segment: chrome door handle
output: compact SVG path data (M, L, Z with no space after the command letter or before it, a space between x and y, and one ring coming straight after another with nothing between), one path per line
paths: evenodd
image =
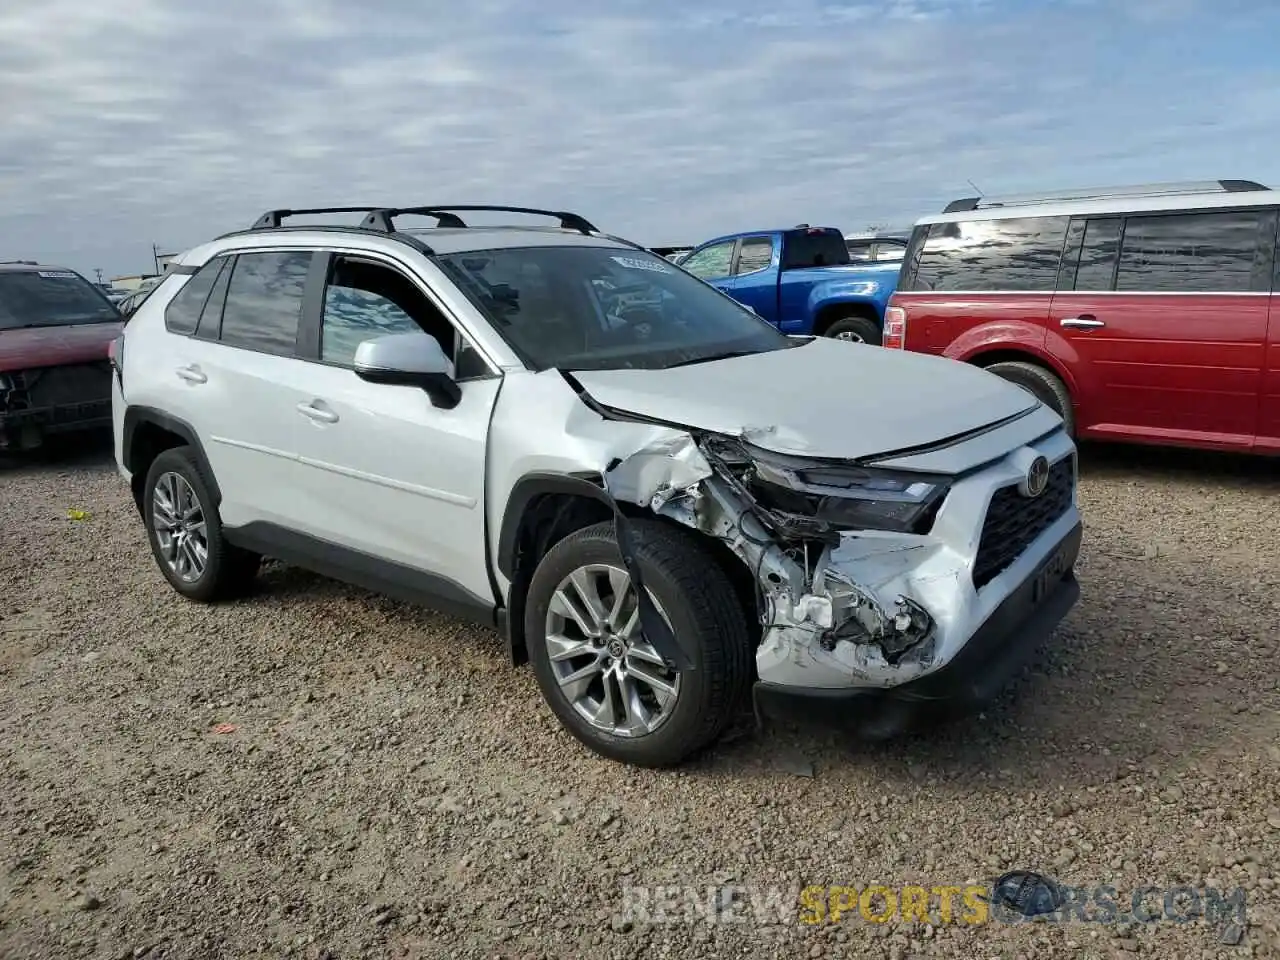
M296 408L299 412L313 421L327 423L336 423L339 419L338 414L328 408L314 405L317 401L310 403L299 403Z
M1060 320L1060 326L1064 328L1083 329L1093 329L1105 327L1105 323L1090 315L1083 315L1078 317L1074 317L1064 318Z
M187 366L177 368L176 373L179 378L191 384L203 384L207 382L207 375L202 372L197 365L192 364Z

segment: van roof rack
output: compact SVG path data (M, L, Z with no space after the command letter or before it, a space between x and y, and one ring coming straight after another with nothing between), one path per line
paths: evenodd
M366 213L358 228L386 233L395 233L394 218L403 215L419 215L436 218L438 228L467 228L467 223L456 213L461 211L505 212L544 216L559 219L561 228L587 234L599 233L598 229L582 216L566 211L557 211L515 206L463 204L459 205L429 205L402 207L391 207L371 205L286 209L269 210L256 220L251 229L280 229L284 220L295 216L343 213Z
M1266 191L1271 189L1255 180L1223 180L1175 182L1060 191L1053 193L963 198L949 203L942 213L963 212L984 209L1041 204L1068 201L1170 196L1211 193L1228 193Z

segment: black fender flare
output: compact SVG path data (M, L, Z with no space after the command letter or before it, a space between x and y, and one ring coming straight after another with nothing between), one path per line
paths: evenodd
M517 540L521 523L530 504L539 496L554 494L586 497L598 501L613 511L614 502L605 489L599 475L578 475L535 472L525 475L514 485L507 500L499 533L497 560L498 570L510 581L514 580Z
M217 506L221 504L221 492L202 443L193 427L186 421L150 407L131 405L126 409L123 422L121 455L126 469L136 476L138 472L134 444L134 437L139 427L145 424L153 425L182 438L194 451Z
M529 504L535 497L546 494L563 494L588 497L605 505L613 514L616 533L624 564L630 574L637 593L642 630L654 649L670 664L682 670L693 670L692 661L650 600L636 556L630 522L617 502L604 486L603 476L597 484L591 475L574 475L534 473L521 478L513 488L507 502L499 535L498 567L505 577L514 583L516 541L522 519Z

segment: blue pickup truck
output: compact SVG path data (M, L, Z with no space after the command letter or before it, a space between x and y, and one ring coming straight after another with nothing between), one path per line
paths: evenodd
M839 230L802 225L789 229L751 232L719 237L698 246L678 261L685 270L712 284L788 334L813 334L880 345L885 306L897 283L902 260L852 262L846 240Z

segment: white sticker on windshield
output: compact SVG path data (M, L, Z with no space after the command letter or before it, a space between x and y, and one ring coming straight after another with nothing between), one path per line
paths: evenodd
M37 271L38 276L45 278L70 279L76 278L77 275L73 272L67 271Z
M611 256L613 261L625 268L661 273L674 273L673 269L659 262L643 259L621 256Z

